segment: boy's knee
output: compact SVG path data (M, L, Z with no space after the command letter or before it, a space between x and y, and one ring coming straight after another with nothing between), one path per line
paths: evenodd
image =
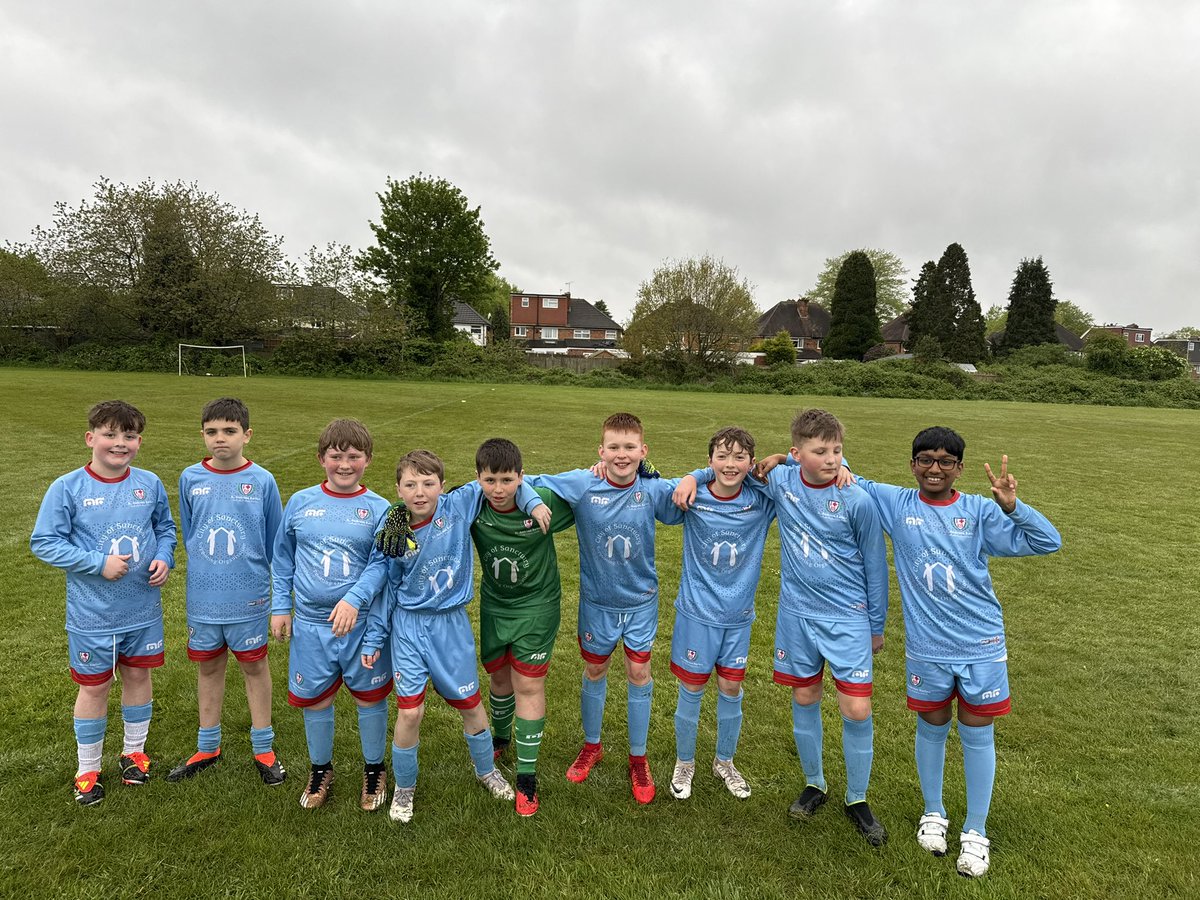
M793 699L798 704L806 706L819 702L823 696L823 685L819 682L813 685L793 688Z
M397 726L403 725L411 727L419 724L423 716L425 706L423 702L413 707L398 707L396 720Z
M598 681L606 677L608 672L610 661L606 659L603 663L585 662L584 674L587 679L591 681Z
M632 684L640 686L647 684L651 681L651 667L649 662L636 662L632 660L627 660L626 665L627 675L628 681Z
M198 660L198 672L201 677L214 677L222 675L225 671L227 662L227 653L222 653L214 658Z
M269 673L269 663L267 657L253 660L245 660L239 659L238 663L245 677L249 678L254 677L259 677Z
M872 709L871 698L862 696L853 696L839 693L838 698L840 711L845 718L856 721L862 721L871 716Z
M718 675L717 678L717 686L720 693L726 696L732 697L736 697L742 692L742 685L741 681L730 680Z

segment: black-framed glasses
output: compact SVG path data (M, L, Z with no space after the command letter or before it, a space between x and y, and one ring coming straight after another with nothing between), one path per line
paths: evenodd
M913 458L913 462L919 467L924 469L928 469L936 465L943 471L950 471L957 467L961 461L953 457L945 457L937 458L924 455L920 455Z

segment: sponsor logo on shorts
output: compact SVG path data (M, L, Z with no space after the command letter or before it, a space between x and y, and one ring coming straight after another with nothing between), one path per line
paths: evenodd
M910 676L910 683L915 687L921 685L921 678L918 674L914 674Z
M1001 637L997 635L983 639L980 642L981 645L997 645L1001 643Z
M688 661L695 661L698 655L696 650L692 649L688 649L686 652L686 657Z
M77 654L79 658L82 663L86 663L91 659L91 654L87 651L81 651Z
M777 648L775 652L777 659L783 661L786 657L786 651L781 648Z
M211 487L207 486L193 487L190 493L193 496L205 496L211 494Z
M145 489L140 488L136 488L133 492L136 499L141 500L145 499L146 493Z
M530 654L530 660L542 660L548 657L548 652L539 652L537 653Z
M162 650L164 645L164 641L160 640L159 641L146 644L144 649L145 651L154 652Z
M457 691L460 696L468 696L476 691L476 682L473 681L466 684L458 686Z
M241 492L243 495L248 496L253 492L253 483L242 483L240 486Z
M841 502L837 500L828 500L827 507L830 513L836 513L841 506Z
M371 678L369 683L372 685L380 684L388 680L389 676L385 674L381 674L383 675L378 675Z
M249 647L263 643L265 640L265 635L259 634L244 640L243 645Z
M744 667L748 662L748 658L744 656L740 656L735 659L735 666L740 666Z
M356 513L357 517L361 520L367 519L369 515L369 509L365 508L357 508Z
M981 694L981 699L986 700L999 698L1002 692L998 689L994 690L986 691Z
M869 670L855 670L851 673L853 678L867 678L870 674Z

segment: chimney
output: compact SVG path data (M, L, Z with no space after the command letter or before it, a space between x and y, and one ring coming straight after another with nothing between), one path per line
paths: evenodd
M809 300L805 297L797 299L796 304L798 315L802 318L807 318L809 315Z

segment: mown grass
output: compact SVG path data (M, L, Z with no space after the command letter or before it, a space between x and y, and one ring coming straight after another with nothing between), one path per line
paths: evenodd
M83 896L392 896L991 897L1195 896L1200 891L1194 849L1200 838L1194 814L1200 790L1197 642L1200 632L1195 571L1200 416L1196 412L994 403L687 394L528 386L284 379L215 379L0 369L0 397L12 413L0 597L9 625L0 634L0 669L6 726L0 734L1 894ZM359 756L352 704L339 700L334 799L322 811L304 811L296 801L306 764L301 718L285 701L286 652L272 651L278 745L293 775L281 790L265 790L251 768L241 679L231 674L225 712L225 762L193 783L130 789L111 783L121 728L114 696L106 756L111 788L101 808L79 811L71 800L73 686L66 674L62 576L29 555L28 536L43 492L53 478L87 460L82 438L89 404L116 395L138 404L150 420L138 464L160 473L174 499L179 471L202 455L197 416L204 401L228 392L245 398L253 413L252 457L275 473L284 496L319 480L314 439L329 418L350 414L367 421L378 441L367 484L390 497L393 460L413 446L428 446L446 457L450 484L473 477L473 449L489 435L509 435L523 447L528 471L558 471L592 461L603 416L624 408L643 417L653 461L666 473L685 472L704 458L707 439L718 426L737 421L756 434L763 452L786 447L789 418L798 405L826 405L846 422L848 454L856 469L907 484L907 449L914 431L933 423L956 427L969 441L963 489L985 491L982 463L1008 453L1023 497L1047 514L1064 535L1063 552L1048 558L996 561L992 571L1007 617L1015 713L998 724L998 778L992 811L993 871L979 884L956 877L952 860L925 856L911 836L922 807L912 760L913 716L904 707L902 621L894 585L885 652L877 661L875 762L870 799L893 839L879 852L859 841L833 802L804 828L789 824L784 811L801 786L786 690L769 683L779 551L773 534L761 585L738 763L754 787L750 800L735 802L702 768L692 800L636 807L626 786L623 679L611 678L604 740L610 754L585 785L571 785L561 776L580 742L575 612L578 583L573 535L559 537L565 598L563 624L548 682L549 714L540 767L542 811L523 821L474 786L457 714L431 702L423 730L416 820L404 829L358 810ZM183 556L166 590L168 662L155 676L155 717L149 745L158 773L192 750L195 737L195 670L185 658ZM677 531L662 528L657 545L663 593L649 757L663 790L673 761L674 681L667 666L680 543ZM830 703L826 711L826 767L834 792L842 788L839 720ZM961 759L954 737L948 752L946 797L956 825L963 814ZM713 752L714 700L705 700L698 760Z

